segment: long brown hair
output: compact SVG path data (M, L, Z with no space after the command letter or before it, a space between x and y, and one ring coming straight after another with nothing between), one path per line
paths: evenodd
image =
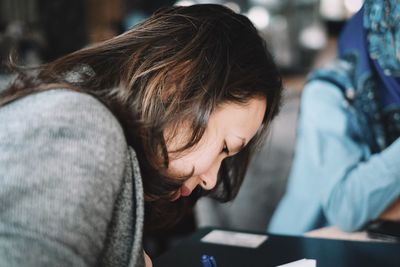
M261 129L245 148L239 153L223 161L219 172L218 183L212 195L222 201L231 200L237 193L244 177L251 156L266 134L268 124L278 112L282 88L281 78L276 66L264 42L248 18L220 5L205 4L186 7L173 7L161 9L148 19L125 33L109 40L90 46L28 71L15 68L18 73L17 77L9 87L0 94L0 107L29 94L56 88L65 88L93 95L112 111L121 124L125 132L127 143L136 150L142 173L145 193L150 196L158 196L159 200L152 202L151 205L158 215L169 212L165 206L179 204L188 200L183 198L175 203L169 203L168 199L173 191L179 188L184 180L166 176L166 171L169 161L164 133L167 128L177 130L183 121L188 124L191 136L178 152L184 151L193 146L200 140L205 130L210 114L223 102L245 103L253 97L265 97L267 101L267 109Z

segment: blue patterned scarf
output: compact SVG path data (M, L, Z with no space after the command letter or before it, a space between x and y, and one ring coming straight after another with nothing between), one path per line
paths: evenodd
M355 77L356 81L363 78L365 74L372 73L380 78L377 80L378 90L383 108L398 104L400 104L400 0L367 0L362 8L346 25L339 39L338 46L339 58L346 58L347 54L357 55L357 64L355 72Z
M357 114L364 140L369 144L373 153L381 151L400 137L400 0L366 0L362 9L349 20L342 32L338 42L338 48L339 58L324 67L314 71L310 75L307 81L318 80L324 80L336 85L342 90L347 101L351 104Z

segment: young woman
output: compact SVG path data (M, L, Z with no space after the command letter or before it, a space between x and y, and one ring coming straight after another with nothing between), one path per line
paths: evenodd
M186 206L205 192L209 192L221 200L229 200L235 196L243 179L251 155L262 139L272 118L277 114L281 93L281 80L277 69L260 36L247 18L219 5L196 5L188 7L174 7L161 10L133 29L112 39L78 51L29 71L21 71L12 84L0 94L0 202L0 261L9 266L143 266L143 253L141 246L145 203L151 214L144 224L161 225L175 221Z
M306 86L302 98L296 152L287 190L273 217L269 226L269 232L289 234L298 234L329 225L334 225L346 231L358 231L371 220L382 218L400 221L400 53L400 0L366 0L362 9L347 23L338 41L339 58L326 67L314 72Z

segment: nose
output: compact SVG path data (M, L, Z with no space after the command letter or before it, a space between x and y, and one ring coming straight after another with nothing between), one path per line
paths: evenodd
M201 175L200 176L201 181L200 183L201 187L205 190L209 190L213 189L216 185L218 176L219 168L220 170L221 161L220 161L212 165L208 171Z

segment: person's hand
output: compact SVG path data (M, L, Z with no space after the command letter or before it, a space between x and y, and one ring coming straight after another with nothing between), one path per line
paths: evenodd
M152 262L150 258L143 249L144 256L145 266L148 267L153 267Z
M389 206L379 217L380 219L391 220L400 221L400 198L399 198Z

